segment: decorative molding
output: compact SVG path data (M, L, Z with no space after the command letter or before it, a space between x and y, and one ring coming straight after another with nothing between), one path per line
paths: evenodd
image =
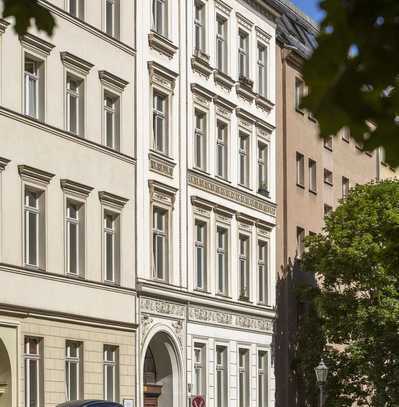
M276 24L277 24L277 20L280 16L280 12L278 10L268 6L266 2L260 2L257 0L244 0L244 1L261 14L272 22Z
M257 122L256 125L256 133L257 137L263 138L264 140L269 141L270 141L270 138L272 131L269 127L264 126L263 123Z
M153 324L154 324L154 320L147 315L142 315L140 319L141 343L141 345L143 345L148 332Z
M0 158L0 172L3 171L10 161L11 160L1 157Z
M186 306L173 302L145 297L140 297L140 313L147 313L157 315L162 315L175 318L182 319L186 319Z
M22 45L26 48L38 53L45 57L49 55L54 47L56 46L36 36L27 33L26 35L20 36L20 41Z
M0 35L4 33L6 29L10 24L9 22L5 20L0 18Z
M150 197L151 203L156 202L169 206L174 207L176 191L179 191L175 188L159 182L155 180L149 180L148 183L150 191Z
M239 223L242 223L248 225L253 225L256 223L257 219L243 213L237 212L236 214L236 218Z
M259 225L258 223L256 224L257 230L257 235L266 239L270 239L270 229L266 229L264 225Z
M148 36L148 38L149 46L153 49L165 55L170 59L172 59L177 51L178 47L174 45L172 41L171 41L165 37L154 31L151 31Z
M55 175L51 173L38 169L25 165L19 165L18 170L20 177L26 181L30 181L37 182L47 185Z
M215 0L215 6L217 11L221 12L227 16L229 16L231 12L232 8L233 7L231 7L222 1L220 0Z
M234 85L236 83L235 82L231 77L224 73L218 70L214 70L214 79L215 83L224 89L228 91L230 91Z
M192 84L191 85L191 90L193 94L193 101L209 109L209 107L210 103L215 95L214 93L205 88L200 85L194 83Z
M151 83L157 85L161 87L166 91L170 93L173 93L175 86L176 81L178 74L162 65L154 61L149 61L148 66L150 78Z
M65 192L69 194L76 195L82 198L87 198L93 189L92 187L88 186L66 179L61 179L60 181L61 187Z
M236 85L236 92L239 97L251 103L253 102L256 96L256 94L250 86L245 83L243 82L245 81L240 80Z
M150 170L173 179L173 176L174 168L176 164L173 162L153 153L149 153L150 166Z
M189 306L188 313L188 319L192 321L201 322L205 322L208 324L225 326L242 329L255 331L265 333L273 333L273 320L268 318L254 317L248 316L241 314L218 310L213 310L208 308L196 306Z
M60 53L60 57L62 62L67 68L78 71L81 74L85 76L90 72L94 65L66 51Z
M267 113L268 113L272 110L275 105L275 104L263 96L257 94L255 98L255 103L258 108Z
M99 78L103 85L111 87L115 89L119 92L121 93L124 89L129 83L129 82L125 80L120 78L115 75L104 70L99 70L101 71L98 71Z
M254 26L254 23L252 22L241 14L242 13L236 12L236 15L239 26L240 25L249 31L251 31L253 26Z
M273 204L254 196L236 189L228 185L225 185L215 180L205 177L189 171L187 179L190 186L191 186L229 200L238 204L264 213L274 217L276 216L276 206Z
M109 206L114 208L118 210L122 210L123 208L129 200L129 199L124 198L105 191L99 191L99 193L98 193L101 204Z
M193 70L201 75L208 79L212 72L213 72L213 68L210 66L209 61L209 56L204 52L200 50L195 50L193 57L191 59L191 65Z
M269 44L272 37L272 36L264 31L260 28L256 26L255 29L257 38L267 45Z
M210 213L213 209L215 204L211 202L196 196L191 196L191 203L195 211L199 212L197 213L209 217Z
M216 96L212 99L215 105L216 114L217 114L227 119L230 119L233 110L237 107L235 104L220 96Z

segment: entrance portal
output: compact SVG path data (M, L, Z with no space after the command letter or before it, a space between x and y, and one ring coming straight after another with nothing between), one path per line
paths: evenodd
M11 385L12 387L11 370L11 365L8 353L6 348L2 340L0 338L0 407L10 407L12 404L12 390Z
M148 346L145 357L144 366L144 407L175 407L179 405L179 383L178 381L179 369L174 346L171 341L169 335L161 331L153 337Z

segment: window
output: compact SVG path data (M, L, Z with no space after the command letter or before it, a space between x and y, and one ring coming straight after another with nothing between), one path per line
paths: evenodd
M342 130L342 140L348 143L350 142L350 129L346 127L345 126Z
M168 227L168 211L157 207L155 207L153 211L153 257L154 277L161 280L167 280L168 274L168 252L169 248Z
M195 155L195 166L200 169L206 170L206 153L207 135L206 137L207 129L207 125L206 114L196 109L195 114L195 139L194 143Z
M41 340L41 338L25 337L24 344L24 364L25 386L25 407L39 407L42 405L43 397L43 381Z
M153 148L157 151L164 154L168 154L169 150L168 145L168 137L167 124L168 126L167 117L168 117L167 112L168 105L167 100L167 96L158 93L154 93L153 100L153 138L154 136L153 144Z
M67 199L66 214L66 249L67 273L78 276L84 274L84 250L85 246L84 231L84 205Z
M117 38L119 37L119 0L105 0L105 32L110 36Z
M239 137L239 184L248 187L249 185L249 135L240 132Z
M66 385L66 397L68 401L73 400L78 400L83 397L82 386L83 382L82 355L82 344L79 342L66 341L66 346L65 363Z
M342 197L343 199L347 197L349 193L350 186L349 179L345 177L342 177Z
M217 69L223 73L227 73L227 20L217 15L216 24L217 22L216 46L216 54L217 52L216 59Z
M332 151L333 149L333 138L334 137L330 136L324 139L324 147L329 150Z
M103 367L103 372L104 376L103 380L104 386L104 399L108 401L119 401L119 349L115 346L105 345L103 352L104 356Z
M44 93L44 65L42 61L39 61L25 55L24 68L24 106L25 114L36 119L43 119Z
M247 407L249 404L249 349L239 349L239 407Z
M195 278L195 287L198 289L206 289L207 267L207 229L206 223L196 220L195 225L195 271L196 269Z
M296 155L296 182L298 186L304 187L304 164L305 166L304 158L303 154L297 152Z
M85 6L84 0L69 0L69 14L82 20L84 20L84 4Z
M249 238L248 236L240 235L239 238L239 267L240 289L240 293L239 295L240 299L247 300L249 299L249 261L250 249Z
M239 44L238 55L239 61L238 59L239 78L243 77L248 79L249 75L249 35L245 32L241 30L239 30Z
M167 0L153 0L152 8L153 10L153 28L157 33L167 37Z
M315 161L311 159L309 159L309 164L308 162L309 168L309 190L312 192L316 193L317 191L317 165Z
M194 3L195 11L194 26L195 46L195 50L199 50L204 52L206 48L206 39L205 35L206 31L205 22L205 6L200 0L195 0Z
M83 135L84 125L84 115L83 84L83 80L74 77L70 75L67 76L66 91L66 113L67 131L77 135Z
M268 246L267 242L259 240L258 243L258 299L259 303L263 304L267 304L268 294Z
M198 343L194 343L194 366L193 389L193 394L198 395L206 395L206 353L205 345Z
M258 43L257 51L258 53L257 67L258 69L258 94L264 97L267 97L267 48L262 44Z
M38 267L44 267L44 241L45 237L44 216L44 192L26 187L25 189L24 206L25 217L24 218L24 231L25 237L24 241L25 247L25 264L29 266Z
M119 107L120 98L107 92L104 95L104 106L105 140L105 145L110 148L115 150L119 150L119 145L120 137L119 132L120 128Z
M227 156L228 152L227 145L227 134L228 128L227 124L221 121L217 121L217 131L216 154L216 175L222 178L227 179Z
M267 352L263 351L258 351L258 370L257 374L258 378L258 407L267 407L268 405L268 357Z
M324 204L324 217L328 216L332 211L333 209L330 205L326 204Z
M227 358L228 352L226 346L221 346L217 345L216 348L216 407L228 407L227 400L227 396L228 392L226 390L228 387L228 381Z
M304 250L304 246L305 232L303 228L299 227L297 227L296 232L296 255L299 259L300 258L303 256Z
M217 229L217 289L218 293L222 294L227 295L228 279L228 230L222 227L218 226Z
M119 275L120 240L119 227L119 217L117 214L106 211L104 213L104 249L105 281L112 283L118 283Z
M268 191L269 187L268 182L268 145L259 141L258 144L258 193L267 196L269 192Z
M297 78L295 80L295 109L297 110L301 110L301 105L302 99L304 95L304 83L301 79Z
M329 184L327 185L333 186L333 174L330 170L326 169L324 169L324 183Z

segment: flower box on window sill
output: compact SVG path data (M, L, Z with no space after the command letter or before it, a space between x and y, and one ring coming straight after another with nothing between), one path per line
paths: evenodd
M175 54L177 51L178 47L173 44L169 39L158 33L152 30L148 36L149 46L155 50L165 55L169 58L172 59Z
M204 51L197 49L196 49L193 56L191 60L192 69L207 78L209 78L209 77L213 71L213 69L209 64L209 57Z
M230 91L234 85L235 82L234 81L230 76L223 72L218 70L217 69L214 73L214 81L221 86L226 89Z

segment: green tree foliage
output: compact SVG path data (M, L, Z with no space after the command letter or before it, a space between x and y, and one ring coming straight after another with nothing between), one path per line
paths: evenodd
M316 406L315 396L317 391L313 369L320 359L324 343L328 344L324 351L324 357L330 371L327 387L328 391L327 407L351 407L354 402L359 406L388 407L399 405L399 181L394 180L355 187L344 202L327 218L324 233L307 238L307 250L302 265L304 270L317 276L319 285L303 290L300 297L308 303L308 311L302 319L298 333L295 366L296 375L303 381L305 406Z
M24 35L28 30L33 20L38 30L46 32L50 36L52 35L56 24L54 18L49 11L38 3L38 0L3 0L3 7L2 16L3 18L14 17L14 29L17 34Z
M386 151L386 161L393 166L399 166L399 94L398 90L399 58L399 0L322 0L319 5L326 13L321 25L318 40L319 46L304 66L304 78L309 88L309 96L304 99L303 106L312 112L319 122L322 137L327 137L338 132L343 126L350 127L352 136L369 151L383 145ZM374 129L370 130L368 123L372 123Z

